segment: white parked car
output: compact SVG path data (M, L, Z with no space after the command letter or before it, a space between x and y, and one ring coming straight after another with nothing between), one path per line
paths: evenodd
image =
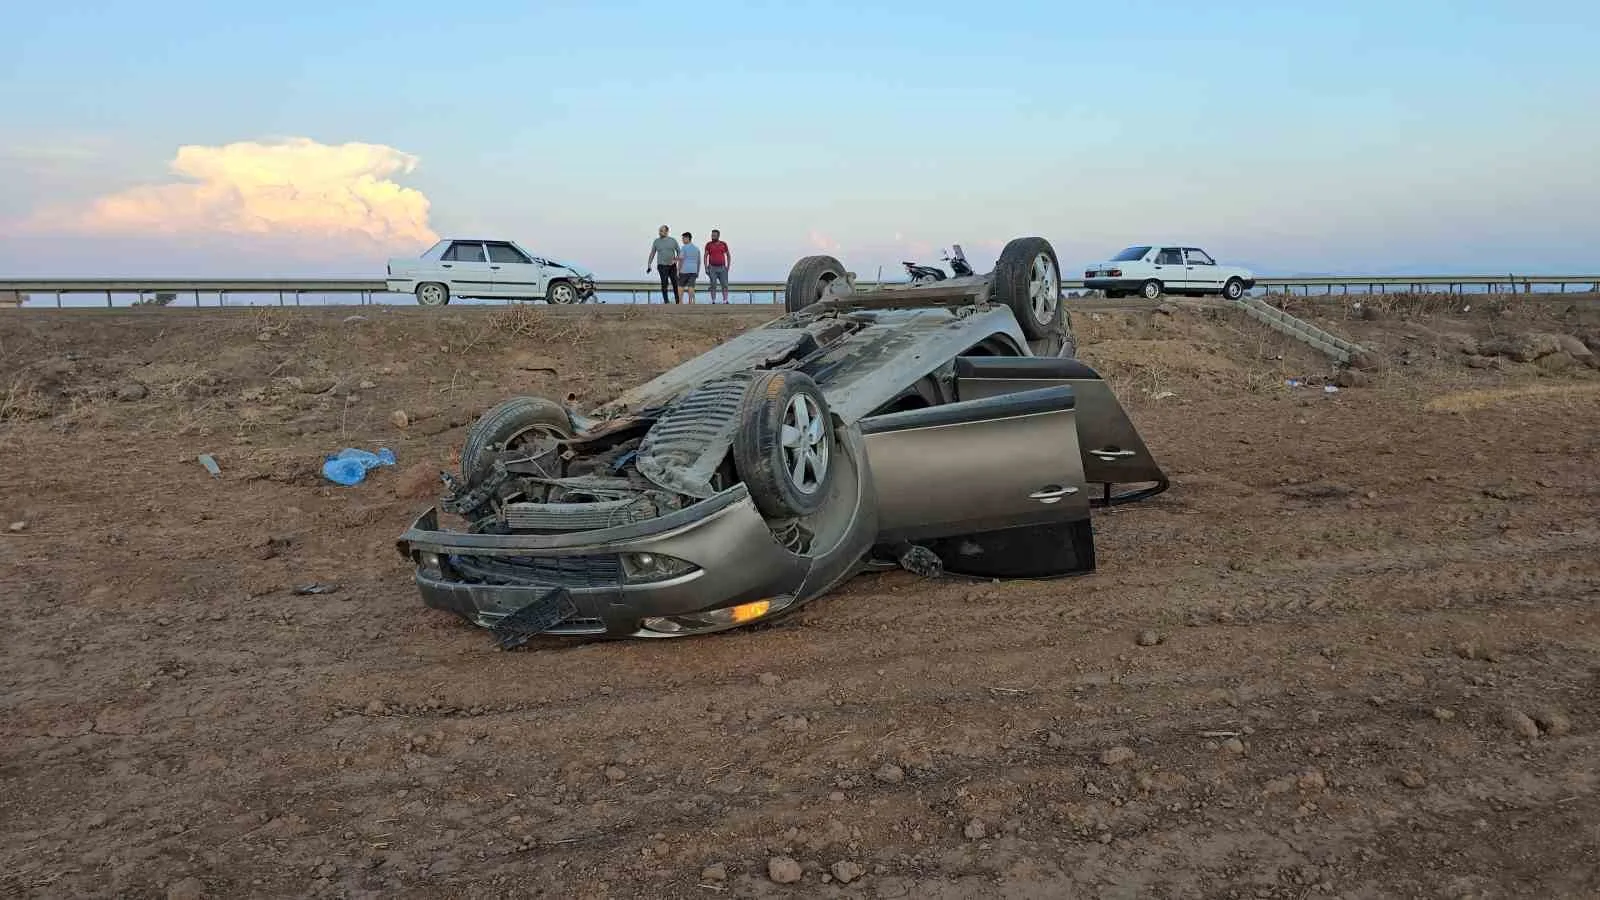
M1154 301L1164 293L1193 295L1220 294L1229 299L1237 299L1256 284L1255 274L1244 268L1220 265L1208 254L1199 248L1176 245L1130 246L1108 261L1091 265L1084 272L1085 288L1104 291L1107 297L1115 298L1135 294Z
M531 254L512 241L471 239L448 239L440 241L418 259L398 258L389 260L387 270L388 291L400 293L414 293L421 306L443 306L456 297L487 298L543 299L552 304L570 304L588 302L596 293L593 273L575 266Z

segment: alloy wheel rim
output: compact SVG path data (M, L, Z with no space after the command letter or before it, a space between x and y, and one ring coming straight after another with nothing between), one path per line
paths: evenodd
M827 475L830 453L827 443L825 422L818 404L811 396L802 393L794 396L786 407L780 437L785 469L793 488L805 494L814 494L820 489Z

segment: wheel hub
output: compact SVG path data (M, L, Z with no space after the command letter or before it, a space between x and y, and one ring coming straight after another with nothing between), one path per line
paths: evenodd
M786 471L794 489L806 494L813 494L820 489L827 475L830 453L826 438L825 422L816 401L808 395L798 394L792 398L785 411L780 439Z
M1042 325L1047 324L1052 320L1060 295L1060 279L1054 262L1047 253L1040 253L1035 259L1030 272L1029 289L1030 307L1036 322Z

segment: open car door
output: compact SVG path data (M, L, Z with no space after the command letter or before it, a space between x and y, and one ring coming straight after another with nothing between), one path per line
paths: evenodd
M915 542L936 553L947 572L986 577L1048 577L1092 571L1094 560L1087 487L1077 441L1074 391L1063 385L868 417L859 421L876 494L881 541L887 546Z
M987 400L1050 386L1071 386L1076 399L1076 422L1085 481L1100 487L1100 495L1091 499L1092 506L1110 506L1145 499L1165 491L1170 483L1108 385L1094 369L1076 359L1045 357L958 357L955 361L957 397L964 402ZM1114 492L1118 485L1144 485L1133 490Z

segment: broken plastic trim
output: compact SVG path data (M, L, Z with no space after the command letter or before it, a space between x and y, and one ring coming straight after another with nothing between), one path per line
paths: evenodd
M577 608L568 589L562 587L552 589L539 598L510 613L490 628L501 650L513 649L526 643L532 636L545 632L577 613Z

